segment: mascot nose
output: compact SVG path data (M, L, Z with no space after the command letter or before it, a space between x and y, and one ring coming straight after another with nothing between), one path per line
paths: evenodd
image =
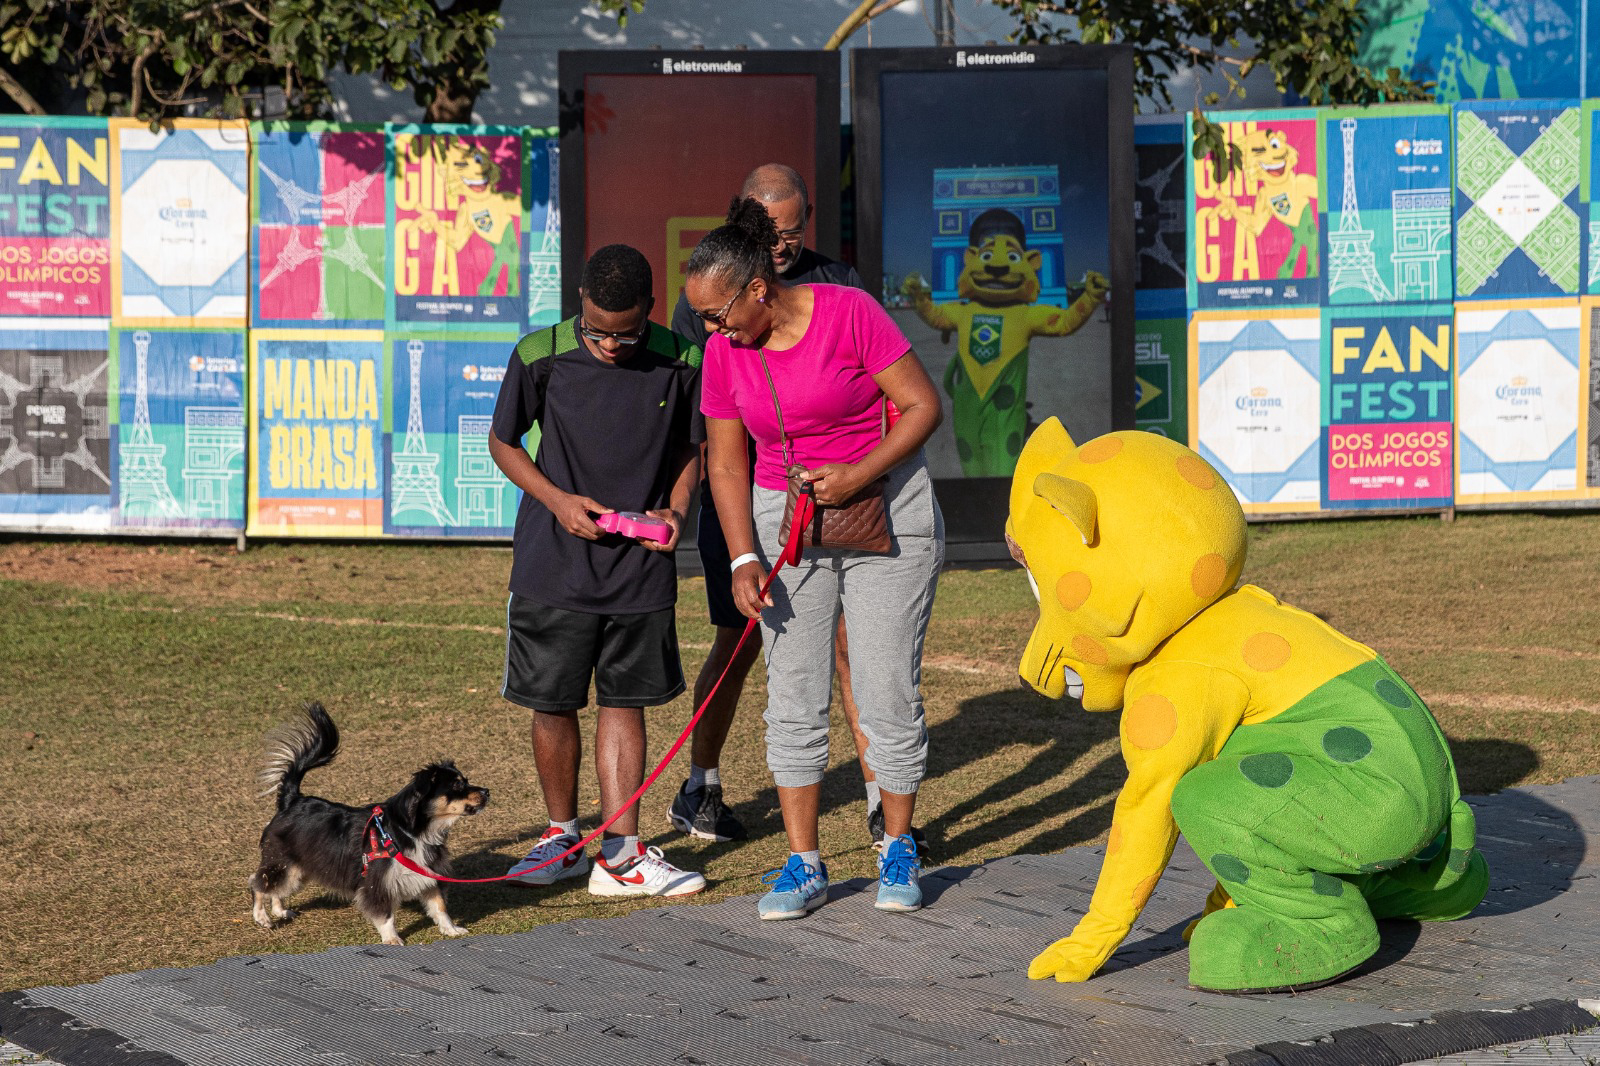
M1009 271L1009 266L1005 265L990 265L984 268L989 274L999 277L1006 275Z

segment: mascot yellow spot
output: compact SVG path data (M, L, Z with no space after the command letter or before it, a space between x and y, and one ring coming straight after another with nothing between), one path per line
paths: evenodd
M1110 829L1107 846L1107 857L1114 855L1121 850L1123 839L1123 835L1121 826L1114 823Z
M1080 634L1073 638L1072 645L1075 654L1082 662L1097 666L1103 666L1108 663L1109 657L1104 647L1097 641L1087 636Z
M1161 876L1160 870L1135 885L1131 893L1131 900L1136 910L1143 909Z
M1256 671L1267 672L1279 669L1290 659L1291 647L1288 641L1276 633L1262 632L1253 635L1244 642L1242 656L1247 666Z
M1209 601L1222 591L1227 575L1227 563L1221 555L1212 553L1200 557L1192 568L1190 578L1191 587L1195 594L1205 600Z
M1056 591L1057 599L1066 610L1076 610L1085 603L1091 593L1091 581L1088 575L1080 571L1065 573L1058 581Z
M1128 742L1143 750L1155 750L1164 747L1176 733L1178 723L1176 709L1171 701L1159 694L1147 694L1138 698L1124 713L1122 725L1123 731Z
M1201 490L1210 490L1216 485L1216 478L1210 467L1202 461L1191 456L1181 456L1176 461L1177 470L1184 480Z
M1120 438L1112 436L1102 436L1091 441L1082 446L1078 452L1078 458L1085 463L1099 463L1110 459L1120 453L1123 447L1123 442Z

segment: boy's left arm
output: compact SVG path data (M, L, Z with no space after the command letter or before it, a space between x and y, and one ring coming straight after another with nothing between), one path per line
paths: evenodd
M1137 920L1170 859L1178 833L1171 809L1172 794L1179 780L1192 768L1214 758L1242 717L1247 696L1242 684L1230 674L1199 663L1175 663L1146 667L1130 676L1120 723L1122 752L1130 773L1117 798L1105 857L1088 910L1069 937L1056 941L1030 963L1029 978L1055 977L1059 981L1084 981L1093 975L1115 951Z

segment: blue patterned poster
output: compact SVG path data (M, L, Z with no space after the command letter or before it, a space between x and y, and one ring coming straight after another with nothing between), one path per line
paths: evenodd
M470 339L452 335L449 339L419 337L389 338L391 403L384 519L386 534L428 536L510 536L520 495L491 459L488 444L494 406L509 357L509 343L500 339Z
M1190 408L1190 445L1222 473L1248 513L1316 511L1320 505L1321 313L1311 308L1254 313L1196 313L1190 322L1190 349L1194 362Z
M1491 101L1457 105L1454 116L1456 135L1455 223L1456 293L1458 299L1503 299L1580 293L1584 251L1580 237L1579 200L1582 121L1577 100L1526 103Z
M111 522L113 471L111 444L110 384L114 375L104 323L90 320L11 319L0 321L0 528L105 533Z
M140 329L115 331L119 404L112 463L115 472L116 526L125 529L172 530L204 528L243 529L245 514L245 339L243 331L203 332Z
M246 123L175 120L175 128L152 131L142 121L119 119L110 122L118 199L114 206L113 319L119 326L244 326L247 308L247 254L249 231L249 132Z
M382 327L385 313L386 185L384 181L385 141L382 129L283 124L251 128L255 138L253 213L256 222L252 247L253 321L258 325L281 326Z
M1330 306L1448 302L1454 293L1451 266L1451 137L1449 111L1443 107L1325 110L1320 121L1325 166L1322 177L1324 303Z
M528 218L528 275L526 289L530 329L542 328L560 322L561 290L560 256L559 143L554 130L531 130L525 139L527 156L524 167L525 181L525 213Z
M1457 306L1456 315L1458 354L1456 401L1459 459L1457 486L1459 503L1524 502L1581 497L1578 483L1580 418L1587 399L1580 372L1582 308L1574 301L1528 301Z

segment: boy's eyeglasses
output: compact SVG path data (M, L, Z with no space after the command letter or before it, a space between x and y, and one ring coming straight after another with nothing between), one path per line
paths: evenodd
M580 316L577 326L578 332L584 337L598 344L606 340L612 340L623 346L630 346L640 343L648 332L650 323L647 319L638 330L633 332L611 332L596 330L588 326Z
M722 328L725 324L726 316L729 312L744 290L756 279L752 278L739 288L721 309L715 312L708 312L700 310L695 311L696 316L716 328Z

